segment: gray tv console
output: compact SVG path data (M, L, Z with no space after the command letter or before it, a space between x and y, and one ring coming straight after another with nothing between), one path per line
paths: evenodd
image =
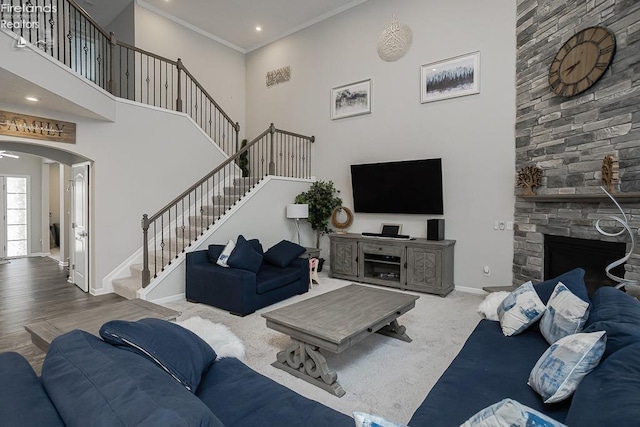
M330 273L332 277L386 286L395 288L437 294L444 297L454 289L453 276L454 240L431 241L422 238L410 239L398 239L364 236L352 233L342 234L330 234Z

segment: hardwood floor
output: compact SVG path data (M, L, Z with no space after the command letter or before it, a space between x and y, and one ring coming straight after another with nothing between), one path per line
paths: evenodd
M45 354L32 344L28 333L24 330L24 326L50 317L80 312L89 309L112 304L125 299L115 294L95 296L86 293L67 281L67 271L51 258L43 257L41 258L28 258L11 260L10 264L0 265L0 352L15 351L26 357L39 375Z

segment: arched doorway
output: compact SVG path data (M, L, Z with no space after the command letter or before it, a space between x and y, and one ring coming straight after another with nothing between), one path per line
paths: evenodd
M0 140L0 149L25 158L41 159L41 173L32 173L27 171L20 175L29 178L31 174L36 177L35 184L28 187L35 190L30 196L30 206L35 206L37 210L30 218L29 230L36 230L30 241L36 243L31 243L27 255L50 254L52 246L58 246L53 252L59 263L69 267L69 281L77 285L86 293L90 286L89 262L91 249L89 215L91 195L90 174L91 160L72 152L49 146L8 140ZM15 162L12 168L0 163L0 176L3 176L3 170L16 172ZM1 225L0 229L7 230L6 215ZM0 239L7 240L7 233L0 232Z

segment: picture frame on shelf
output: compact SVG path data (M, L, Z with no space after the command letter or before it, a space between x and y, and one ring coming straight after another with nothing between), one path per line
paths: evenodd
M381 226L380 230L380 234L384 236L396 236L401 234L402 230L402 224L401 224L382 223Z
M332 88L330 93L331 103L331 119L334 120L366 114L371 114L372 96L372 78Z
M420 97L421 103L427 103L452 98L476 94L480 93L480 51L470 53L431 63L425 64L421 66L421 82L420 87L421 93Z

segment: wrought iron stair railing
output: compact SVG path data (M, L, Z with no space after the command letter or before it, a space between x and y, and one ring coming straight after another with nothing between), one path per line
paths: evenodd
M297 178L311 178L311 145L316 138L278 129L272 124L266 130L155 214L150 216L145 214L142 219L143 242L143 256L142 287L146 287L154 278L177 258L243 197L252 188L267 175L273 175Z
M81 6L73 0L1 0L0 17L5 26L20 36L18 44L27 42L42 50L80 75L116 96L138 102L188 114L228 155L234 154L239 148L239 123L234 122L184 65L180 59L172 60L117 40L115 33L109 33L100 27Z

